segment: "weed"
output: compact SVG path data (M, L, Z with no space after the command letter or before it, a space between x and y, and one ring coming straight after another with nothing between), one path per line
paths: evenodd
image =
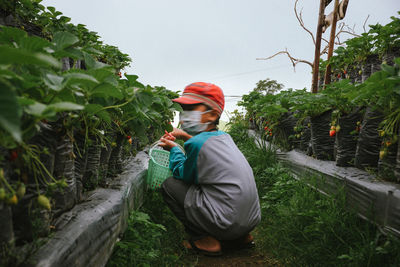
M164 203L160 194L158 191L146 191L145 203L139 210L131 212L128 221L128 227L121 240L117 243L112 256L107 265L111 267L118 266L177 266L178 262L182 265L182 257L185 252L180 245L182 243L184 231L182 226L172 213Z

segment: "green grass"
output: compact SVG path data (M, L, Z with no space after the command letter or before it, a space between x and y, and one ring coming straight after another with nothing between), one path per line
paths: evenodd
M116 245L107 266L111 267L140 266L182 266L183 256L187 253L182 248L181 244L183 239L184 233L183 227L164 203L159 191L147 191L144 204L139 211L132 211L129 217L128 226L121 240Z
M339 192L335 195L329 196L323 195L306 184L301 180L294 179L290 172L279 164L275 158L275 153L265 148L258 149L256 144L247 137L247 128L245 124L238 123L231 125L230 133L248 160L253 169L258 188L262 213L262 220L255 232L256 240L261 253L267 252L271 254L285 266L400 266L400 244L399 240L381 234L377 227L361 219L354 213L347 209L346 201L344 192ZM314 179L307 177L308 184Z

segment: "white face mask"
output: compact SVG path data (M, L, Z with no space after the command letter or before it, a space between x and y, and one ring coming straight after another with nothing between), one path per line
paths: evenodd
M184 111L180 113L180 121L182 125L182 129L186 132L191 135L196 135L206 130L208 126L211 122L201 123L202 114L208 113L209 112L213 110L204 111L204 112L193 110L195 111Z

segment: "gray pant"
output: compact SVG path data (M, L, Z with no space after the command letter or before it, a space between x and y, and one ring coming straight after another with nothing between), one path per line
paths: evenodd
M194 240L210 235L203 230L189 222L186 216L184 208L184 203L186 195L188 190L191 185L173 177L169 177L162 183L161 190L164 200L170 209L179 220L181 221L185 228L185 230L190 236Z

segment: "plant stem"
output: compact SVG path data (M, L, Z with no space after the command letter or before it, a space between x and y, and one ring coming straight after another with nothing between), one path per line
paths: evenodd
M12 193L13 194L15 194L15 192L11 186L7 181L4 176L5 175L0 175L0 178L6 186Z

